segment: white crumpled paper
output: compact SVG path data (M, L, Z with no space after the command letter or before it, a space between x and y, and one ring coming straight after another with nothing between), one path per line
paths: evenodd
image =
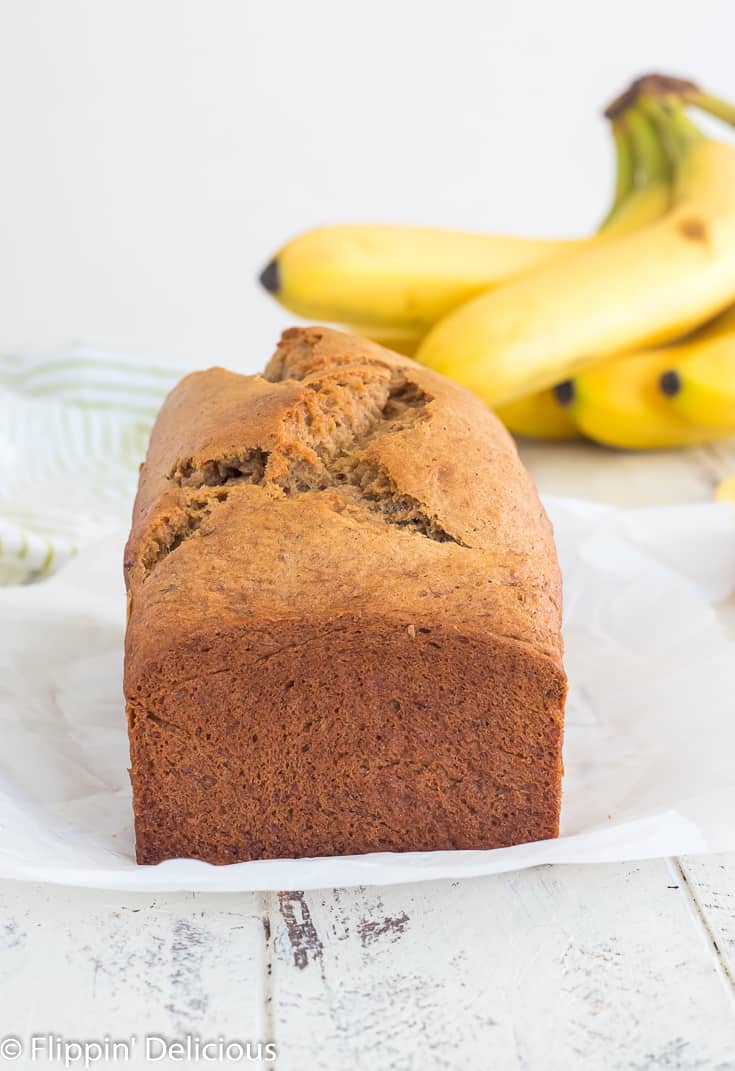
M397 883L488 874L552 862L600 862L735 848L735 631L722 603L735 588L735 510L727 503L626 511L574 500L554 499L546 503L554 523L565 585L566 662L571 684L567 718L562 836L556 840L490 851L437 852L250 862L217 868L192 860L169 861L156 867L139 867L134 863L126 727L120 689L125 608L121 571L123 532L115 531L42 584L0 589L2 636L0 687L0 877L125 889L255 890Z

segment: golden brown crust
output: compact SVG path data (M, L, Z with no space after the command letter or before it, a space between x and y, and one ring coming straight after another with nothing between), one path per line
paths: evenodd
M558 813L564 674L561 666L560 581L550 526L510 437L479 400L454 383L374 344L323 327L287 331L263 376L238 376L218 368L188 377L169 396L157 421L141 479L125 561L130 604L126 672L139 859L150 862L178 853L219 862L277 854L490 845L554 834ZM338 641L344 665L374 679L369 698L335 664L322 689L325 705L336 712L323 738L324 765L271 755L254 723L285 739L301 739L308 682L304 657L315 672L333 659ZM432 827L419 828L409 810L400 829L390 780L373 769L359 733L342 757L342 784L332 781L328 762L347 719L377 729L382 724L393 741L390 761L402 767L404 802L434 814ZM429 762L427 749L413 751L397 727L395 704L416 702L414 727L424 739L431 725L431 749L451 754L459 788L454 810L427 795L439 774L413 778L414 764ZM269 837L257 831L257 799L228 769L266 760L258 791L277 810L282 796L291 799ZM293 819L294 795L324 796L328 779L332 818L307 835ZM433 705L418 684L428 660L453 686L457 709L466 710L464 729L436 679ZM210 833L205 782L225 804L237 827ZM523 781L516 810L500 807L504 789ZM478 770L470 755L475 743L496 757ZM468 658L482 668L481 681L467 692ZM369 767L357 796L353 791L361 761ZM283 684L300 679L284 705ZM465 805L480 808L469 827ZM403 697L395 694L403 662ZM490 794L484 814L476 796ZM390 809L392 833L382 828ZM506 770L513 753L518 770Z

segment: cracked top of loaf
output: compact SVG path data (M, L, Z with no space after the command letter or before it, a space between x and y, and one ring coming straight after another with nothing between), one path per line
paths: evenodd
M263 375L242 376L217 368L187 376L169 395L156 422L141 477L125 559L131 614L127 656L133 661L188 637L203 640L211 629L255 629L283 619L334 620L345 614L381 617L415 629L437 621L464 634L492 634L520 641L557 661L561 659L559 574L551 529L532 482L503 426L476 396L446 378L363 339L325 328L288 329Z

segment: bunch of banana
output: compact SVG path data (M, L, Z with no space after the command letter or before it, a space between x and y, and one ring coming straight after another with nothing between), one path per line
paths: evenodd
M672 172L670 161L652 122L639 108L634 107L614 119L613 128L617 160L616 191L613 205L598 233L598 241L635 231L662 216L672 204ZM566 383L556 388L549 388L494 408L496 412L513 434L559 441L581 438L584 431L569 407L570 398Z
M735 435L735 307L726 312L686 340L671 345L611 358L586 369L576 377L557 385L554 391L556 398L576 427L591 439L609 446L631 449L654 449L699 444ZM709 376L709 394L695 386L707 381ZM713 369L718 369L719 379L714 382ZM731 401L728 415L728 397Z
M450 375L483 396L515 433L562 439L585 435L611 445L646 448L700 442L735 433L735 147L706 138L691 122L685 108L693 104L733 124L735 109L684 81L648 75L609 107L618 171L612 207L596 236L568 240L522 239L410 227L342 226L310 231L283 247L261 275L261 282L288 309L304 316L337 322ZM703 329L696 330L733 304L734 309Z
M474 299L441 321L420 345L416 359L461 381L496 406L534 389L548 386L612 354L673 340L710 318L735 298L735 148L700 136L682 114L671 109L667 126L661 125L661 134L668 134L676 162L672 205L664 215L643 228L577 251L574 255L532 268L497 290Z
M698 444L735 435L735 303L711 321L677 342L647 350L636 350L594 364L555 388L554 394L576 428L590 438L607 445L626 449L651 449ZM658 105L645 98L640 106L657 121L662 146L666 146L674 161L682 146L703 138L684 117L681 99L672 100L663 113Z

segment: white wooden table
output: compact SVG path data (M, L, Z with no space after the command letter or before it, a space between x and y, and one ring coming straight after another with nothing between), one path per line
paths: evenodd
M52 1033L67 1040L126 1041L130 1057L122 1067L182 1066L171 1058L145 1061L145 1036L276 1043L278 1071L449 1069L507 1071L702 1069L735 1071L735 854L587 867L561 866L472 880L384 888L272 894L130 894L0 882L0 1037L18 1037L26 1052L0 1066L31 1067L30 1037ZM716 479L735 473L735 452L722 449L636 458L592 449L530 446L523 450L543 489L633 505L710 499ZM241 1059L234 1066L275 1066ZM151 1055L160 1056L162 1043L152 1041Z

